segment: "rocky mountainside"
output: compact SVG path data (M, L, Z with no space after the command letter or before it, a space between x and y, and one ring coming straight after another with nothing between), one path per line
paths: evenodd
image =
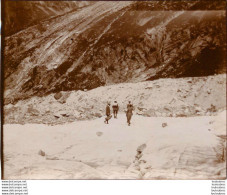
M216 115L217 113L226 109L226 75L222 75L203 77L188 78L166 79L161 79L153 81L149 81L136 83L124 83L99 87L95 89L87 91L75 91L54 93L44 97L32 97L25 100L18 101L15 105L9 104L4 107L4 123L26 124L27 123L50 124L62 124L82 120L86 120L99 118L105 115L105 108L107 101L113 102L113 101L117 100L119 105L119 113L123 113L125 115L126 106L129 100L134 104L134 114L149 117L183 117Z
M100 86L118 83L147 81L162 78L170 78L214 75L225 72L226 64L225 58L226 44L225 3L212 1L203 3L199 2L182 3L170 2L135 2L124 1L120 2L98 2L74 11L41 22L34 26L25 29L11 36L5 38L4 57L5 95L5 104L34 96L42 96L57 92L84 89L92 89Z
M54 1L5 1L5 6L4 6L6 14L4 20L5 20L5 24L4 28L6 37L7 36L9 36L18 32L28 27L36 24L44 20L46 20L66 13L70 11L79 9L92 3L93 2L83 1L60 1L62 2Z

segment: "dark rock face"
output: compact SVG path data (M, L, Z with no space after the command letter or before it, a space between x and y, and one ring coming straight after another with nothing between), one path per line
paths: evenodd
M102 85L125 82L135 82L165 78L203 76L225 73L226 33L225 15L224 6L225 2L219 1L215 8L216 1L204 3L198 2L182 3L148 2L98 2L80 9L39 23L5 39L4 57L5 93L6 103L12 102L35 95L42 96L54 92L83 89L92 89ZM156 8L160 10L166 10L168 7L178 11L152 11ZM218 9L220 10L194 11L203 9Z

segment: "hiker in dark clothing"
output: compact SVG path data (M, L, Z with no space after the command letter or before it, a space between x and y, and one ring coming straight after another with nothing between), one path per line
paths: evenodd
M133 114L132 112L134 108L133 107L133 106L129 100L129 102L127 106L127 111L126 112L127 122L130 127L131 122L131 118Z
M110 113L110 103L107 103L106 110L106 117L104 122L107 124L109 123L107 122L111 119L112 115Z
M118 114L119 107L116 100L115 102L114 100L114 103L112 107L113 109L114 118L117 118L117 112Z

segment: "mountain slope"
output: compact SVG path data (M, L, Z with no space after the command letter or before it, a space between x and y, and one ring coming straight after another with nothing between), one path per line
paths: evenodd
M149 11L141 9L137 10L138 2L130 2L99 2L70 13L44 21L37 25L28 28L12 36L6 38L4 51L5 95L6 102L12 102L27 98L35 95L42 96L54 92L84 89L92 89L104 85L126 82L135 82L165 78L193 76L203 76L224 73L226 68L225 55L226 50L225 39L226 28L225 21L225 11L220 10L208 11ZM189 9L197 4L193 2L187 5ZM167 5L160 2L160 6ZM141 2L142 5L147 2Z
M5 31L5 35L8 36L12 35L28 27L36 24L42 21L43 20L60 15L70 11L75 10L88 5L92 3L93 2L83 1L63 1L59 2L55 1L54 2L48 1L5 1L5 7L4 5L5 15L4 19L5 21L4 29Z

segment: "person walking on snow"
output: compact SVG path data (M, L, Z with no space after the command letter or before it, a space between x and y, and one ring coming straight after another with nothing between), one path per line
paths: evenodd
M112 115L110 113L110 104L108 101L106 108L106 117L104 123L108 124L108 121L111 119Z
M133 104L132 106L131 101L129 101L127 107L126 115L127 119L127 122L130 127L131 121L131 119L133 114L132 110L133 112Z
M114 103L112 107L113 109L114 118L117 118L117 112L118 114L119 107L116 100L115 102L114 100Z

